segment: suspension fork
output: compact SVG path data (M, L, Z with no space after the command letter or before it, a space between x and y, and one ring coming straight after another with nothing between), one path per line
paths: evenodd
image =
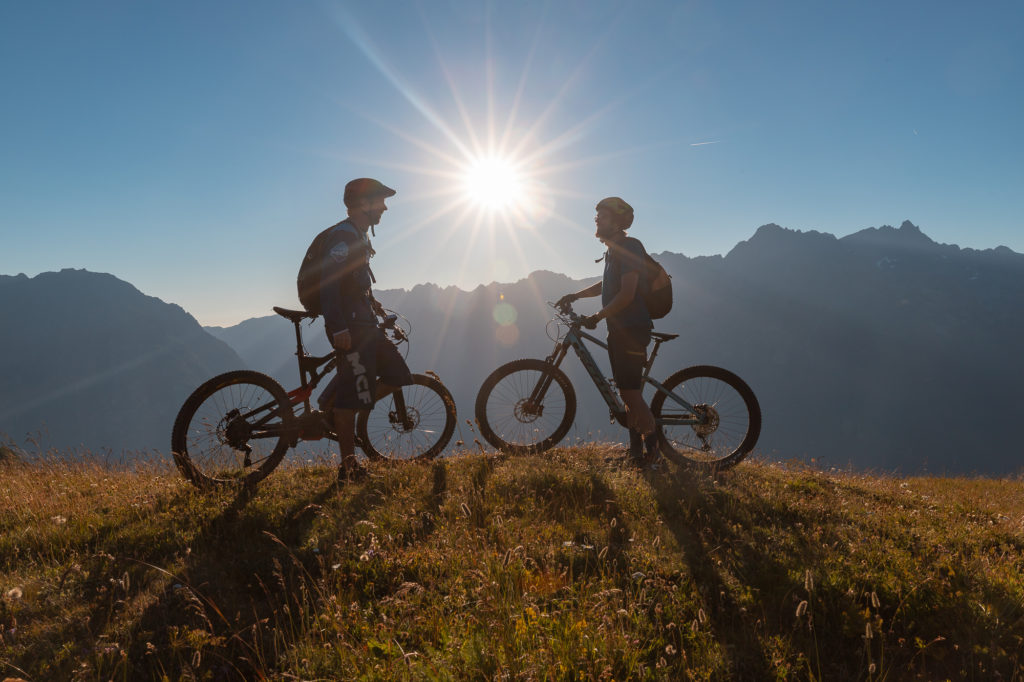
M543 373L529 397L529 404L536 406L540 406L553 379L553 374L549 373ZM567 354L569 346L564 342L558 342L552 353L545 359L545 363L557 370Z
M400 423L405 430L411 430L414 426L412 420L408 414L404 397L403 387L399 386L391 395L395 408L392 414L396 423Z

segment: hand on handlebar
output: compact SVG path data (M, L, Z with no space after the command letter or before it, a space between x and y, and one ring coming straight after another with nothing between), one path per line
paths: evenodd
M558 300L555 304L556 307L562 309L566 309L570 307L572 303L579 299L574 293L570 293L565 295Z
M581 318L580 325L588 329L595 329L601 318L595 314L596 315L585 316Z

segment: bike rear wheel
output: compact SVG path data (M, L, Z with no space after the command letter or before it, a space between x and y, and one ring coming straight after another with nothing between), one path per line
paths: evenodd
M172 452L176 465L186 478L201 489L227 484L253 485L266 476L278 465L291 443L294 420L291 404L283 388L271 378L258 372L244 370L226 373L210 379L193 392L180 409L172 429Z
M576 396L568 377L559 369L540 359L524 359L511 362L496 369L483 383L476 399L475 414L482 437L495 448L516 454L540 453L556 445L568 432L575 417ZM538 393L543 393L537 401Z
M708 470L718 470L728 468L740 462L753 448L759 437L761 425L761 413L757 399L747 384L735 374L719 367L709 366L694 366L675 373L664 382L665 387L693 406L695 410L688 410L658 391L651 402L651 409L664 434L663 447L669 457L676 455L695 467ZM693 425L660 424L664 418L692 418L701 420Z
M442 452L452 437L456 423L456 410L454 401L449 391L438 379L427 375L413 374L413 384L401 388L401 404L394 393L377 401L369 411L360 412L356 426L361 446L368 458L376 460L430 460Z

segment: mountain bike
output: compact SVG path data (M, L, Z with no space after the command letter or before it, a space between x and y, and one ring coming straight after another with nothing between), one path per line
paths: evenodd
M333 351L321 357L306 354L302 340L301 321L316 318L317 314L274 307L274 311L294 324L301 386L287 392L271 377L255 371L241 370L224 373L205 382L186 399L178 414L172 430L172 455L181 473L197 487L207 488L228 483L252 485L267 476L280 462L288 449L297 446L300 440L336 439L332 413L335 377L321 394L314 408L310 398L321 380L336 367L337 357ZM371 460L430 460L442 452L450 440L456 425L456 409L453 397L435 373L413 374L413 383L377 399L371 410L356 412L356 443ZM388 314L378 323L390 342L397 344L408 343L408 334L398 322L398 314Z
M560 366L571 348L575 352L609 408L611 419L626 427L626 411L610 380L604 376L584 342L589 341L607 350L607 344L582 329L585 318L573 312L571 304L549 304L558 311L553 321L558 327L554 349L548 358L515 360L496 369L483 383L476 399L475 414L483 438L495 448L515 454L542 453L558 443L567 435L575 417L576 397L572 384ZM680 370L661 383L648 376L662 343L678 338L678 334L651 332L654 344L643 370L643 387L652 386L655 392L650 404L659 434L662 453L671 459L678 456L688 464L706 470L717 470L734 466L752 450L760 434L761 414L758 402L751 388L735 374L719 367L700 365Z

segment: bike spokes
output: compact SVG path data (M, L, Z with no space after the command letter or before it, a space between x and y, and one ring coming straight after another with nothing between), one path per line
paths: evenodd
M494 447L513 452L541 452L557 444L568 432L575 414L575 395L567 377L558 369L540 360L518 360L498 368L482 385L476 401L476 416L483 436Z
M732 373L716 367L702 366L681 371L669 378L664 386L692 407L687 410L661 393L657 393L652 403L652 410L663 431L669 452L680 456L693 463L719 467L733 465L744 457L754 445L760 432L760 410L755 397L746 384Z
M208 485L242 479L258 480L277 464L289 445L287 423L291 423L291 413L287 398L276 382L261 374L243 371L222 375L201 386L186 402L176 420L172 441L172 448L179 465L189 478L199 485Z
M363 442L363 449L369 457L400 459L429 459L439 454L448 443L455 426L455 405L446 388L436 379L422 375L414 375L414 384L403 387L378 401L366 416L360 418L359 429Z

